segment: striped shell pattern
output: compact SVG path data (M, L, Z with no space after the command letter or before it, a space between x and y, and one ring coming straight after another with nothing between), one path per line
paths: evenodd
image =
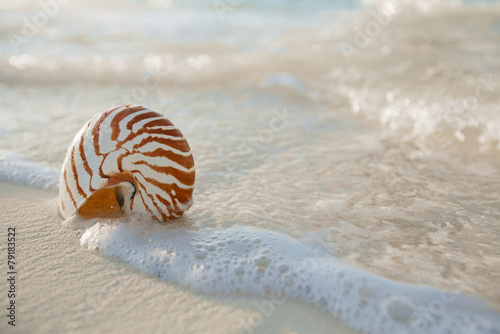
M101 218L118 217L135 212L148 213L162 221L180 217L191 205L195 179L195 170L193 157L187 142L179 130L164 116L141 106L127 106L113 107L105 112L96 115L84 125L74 138L67 152L60 177L59 188L59 208L63 218L68 218L77 213L84 218Z

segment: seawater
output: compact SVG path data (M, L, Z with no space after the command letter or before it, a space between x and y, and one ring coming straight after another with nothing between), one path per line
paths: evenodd
M171 225L154 224L144 217L132 217L124 221L102 221L86 227L81 242L83 246L103 252L168 281L174 281L205 293L245 293L303 300L366 332L494 332L500 329L500 225L500 113L500 8L497 2L482 3L450 1L297 2L281 1L269 3L257 1L203 3L158 1L60 2L48 9L34 2L2 3L0 30L0 177L9 181L57 190L58 172L73 136L90 117L117 104L141 104L162 113L179 127L191 145L198 172L193 206L181 220Z

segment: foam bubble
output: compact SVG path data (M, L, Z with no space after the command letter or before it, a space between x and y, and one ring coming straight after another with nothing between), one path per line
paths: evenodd
M336 316L354 328L371 333L393 332L418 333L422 332L443 333L467 333L471 332L492 333L500 328L500 318L497 312L479 300L463 295L427 287L405 284L389 280L343 264L334 258L327 250L279 233L259 229L242 227L208 230L189 230L184 226L164 225L147 222L142 218L131 217L118 221L102 221L87 229L81 239L81 244L92 250L98 249L106 255L113 256L129 263L143 271L168 281L176 282L206 293L230 293L239 292L260 295L271 295L273 300L284 297L299 299L312 304Z
M59 170L49 168L38 165L26 159L19 155L3 151L0 151L0 179L7 180L11 182L24 184L36 187L54 190L58 189L59 176L60 172Z

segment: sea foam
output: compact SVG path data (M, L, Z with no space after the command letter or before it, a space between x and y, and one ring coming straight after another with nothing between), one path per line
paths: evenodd
M59 177L60 171L56 169L53 169L41 166L19 155L4 151L0 151L0 179L22 184L33 186L39 188L43 188L53 190L57 190L58 188Z
M106 255L115 257L161 279L178 283L206 293L244 293L269 296L276 304L280 298L296 298L312 304L334 315L354 328L371 333L498 333L500 326L500 317L498 313L480 300L460 294L423 286L410 285L389 280L341 263L325 249L280 233L248 227L234 227L222 229L205 229L195 230L177 224L173 227L146 221L142 218L132 217L120 220L102 221L85 230L80 243L92 250L98 249Z
M182 223L160 224L141 215L116 220L90 221L85 224L79 224L79 219L68 221L64 225L78 229L87 228L80 241L83 246L93 250L99 249L103 254L117 258L161 279L188 286L194 290L212 294L244 293L271 297L271 302L279 304L282 298L297 298L324 310L337 317L354 328L370 333L500 333L500 314L481 300L459 293L396 282L344 264L319 243L295 239L285 234L248 227L233 227L221 229L194 229ZM0 152L0 179L55 190L59 179L59 171L37 165L21 156ZM307 240L322 240L309 234Z

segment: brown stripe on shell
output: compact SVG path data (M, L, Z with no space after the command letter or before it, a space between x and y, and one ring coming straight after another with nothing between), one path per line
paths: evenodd
M88 130L95 119L99 117L99 114L95 114L87 123L87 130L82 133L82 137L80 137L79 152L80 150L80 157L83 163L84 167L84 168L89 175L89 192L93 193L96 189L93 188L91 184L93 173L93 172L89 165L85 154L84 143L85 134ZM113 110L117 110L116 106Z
M99 144L100 132L100 128L102 124L109 115L111 113L122 107L123 106L117 106L97 116L98 118L97 122L95 123L93 128L91 132L92 134L92 138L96 155L101 155L100 152ZM89 125L91 124L90 122Z
M119 141L119 147L122 147L123 144L128 142L145 133L149 135L158 134L170 136L174 137L178 137L180 140L177 141L183 140L183 137L179 130L175 129L165 130L167 129L156 128L158 129L147 128L143 127L136 132L131 132L123 141Z
M115 116L115 117L111 123L112 131L111 139L116 141L119 148L125 143L146 132L149 134L155 133L168 135L176 137L182 137L181 132L177 129L172 129L168 130L164 129L148 129L148 127L165 126L174 126L171 122L165 118L153 120L144 124L136 133L132 132L122 141L117 140L119 134L115 133L120 131L119 124L123 119L138 111L149 110L141 106L136 107L128 107L121 111L120 112L120 117ZM130 132L134 124L148 118L163 117L163 115L154 111L149 111L146 113L137 115L137 116L127 122L126 127ZM121 113L125 113L122 116Z
M153 151L141 152L141 154L145 156L154 158L157 157L164 157L170 160L175 162L183 167L187 169L191 169L194 165L194 161L192 155L185 156L177 154L175 152L167 150L160 148L158 148Z
M165 192L170 193L172 190L176 192L174 196L181 204L186 205L188 204L191 198L193 192L193 188L186 189L180 188L176 183L169 184L163 183L157 180L152 178L146 177L142 175L147 183L151 183L151 184Z
M168 201L157 194L156 195L157 199L163 204L164 204L167 209L167 213L171 216L170 217L172 216L172 212L178 214L182 212L183 212L177 205L175 201L173 201L173 205L168 202ZM169 219L168 217L167 219Z
M149 143L155 142L158 143L169 146L178 150L182 152L186 153L190 152L190 148L186 141L182 142L180 142L177 140L170 139L166 138L156 137L148 137L143 139L140 143L134 145L133 148L134 151L143 146Z
M167 126L174 126L168 119L164 118L160 119L153 120L144 124L144 127L148 127ZM162 116L161 113L160 116Z
M93 174L92 170L89 165L84 151L84 147L83 143L84 143L83 139L81 137L79 145L80 157L82 161L84 169L89 175L89 192L92 192L96 190L92 187L91 182Z
M97 122L95 123L93 128L91 132L92 134L92 138L94 149L96 155L102 155L100 151L99 143L100 135L100 128L102 124L110 114L118 109L124 107L122 106L117 106L97 116L98 118ZM91 124L90 122L89 125Z
M167 217L164 210L158 206L156 202L152 196L148 192L147 194L153 203L155 207L162 217L162 219L166 220L171 219L176 217L169 213ZM156 183L164 187L157 187L166 193L171 193L171 189L167 191L164 190L165 184L159 182L155 182L156 180L144 176L141 171L137 170L131 171L141 174L145 181L152 184ZM177 206L173 198L176 198L182 205L186 205L189 201L185 202L180 201L176 196L172 196L173 204L176 209L176 214L184 212ZM172 204L165 199L161 198L157 193L156 196L160 201L163 204L168 208L172 208ZM144 186L139 180L138 182L145 191ZM148 205L144 204L146 207Z
M76 209L77 207L77 205L75 200L74 199L72 192L70 190L67 178L67 171L68 170L64 169L64 178L66 186L66 190L70 196L70 200L71 199L73 204Z
M102 114L98 119L94 127L91 132L92 134L92 140L95 154L99 156L102 155L100 151L99 143L100 133L100 127L104 121L106 117L105 118L106 114Z
M175 196L183 205L187 205L191 200L194 189L194 188L185 189L181 188L176 184L172 184L171 187L174 192L175 190ZM184 209L187 210L187 208Z
M148 111L148 112L140 114L136 116L129 121L127 122L126 127L128 130L132 130L134 124L135 124L141 121L149 118L162 117L159 113L152 111Z
M78 193L85 199L87 198L87 195L82 188L79 183L78 173L77 173L75 161L75 157L74 155L75 151L75 147L73 146L72 148L70 157L72 170L73 176L74 181L75 181Z
M109 153L102 155L103 158L100 164L98 169L99 173L99 176L102 178L108 179L109 177L108 175L104 173L103 168L104 162L106 159Z
M147 132L149 134L159 134L182 138L182 136L181 132L177 129L173 129L155 128L147 128L145 127L140 129L135 133L137 137L138 136L142 134Z
M148 110L147 109L141 106L136 106L138 107L128 107L124 109L119 113L113 117L113 119L110 124L111 130L112 128L111 139L115 141L116 141L119 135L120 130L119 123L125 118L129 116L134 113L144 110ZM127 124L127 129L129 129L128 125L130 122L130 120Z
M146 209L151 215L152 216L154 217L155 216L151 209L149 207L145 202L144 198L142 194L142 192L138 192L138 193L141 198L143 205Z
M156 211L160 212L160 215L162 211L161 209L156 202L153 195L148 193L145 186L138 180L137 179L136 188L138 184L142 189L143 189L144 193L147 197L151 199L151 201L155 207ZM130 172L134 173L138 173L144 177L144 175L138 170L133 170ZM143 201L144 205L148 208L150 207ZM143 192L141 191L140 191L141 195ZM163 219L163 214L162 217Z
M143 160L139 161L133 162L133 164L138 165L146 165L151 169L159 173L163 174L167 174L172 176L176 179L182 183L187 186L191 186L195 183L194 176L194 172L184 172L174 168L170 166L166 167L163 167L149 164L148 162Z
M123 160L124 158L130 155L130 154L130 152L127 151L127 153L129 153L129 154L124 154L120 155L117 160L117 167L119 171L119 172L123 172L123 166L122 168Z

